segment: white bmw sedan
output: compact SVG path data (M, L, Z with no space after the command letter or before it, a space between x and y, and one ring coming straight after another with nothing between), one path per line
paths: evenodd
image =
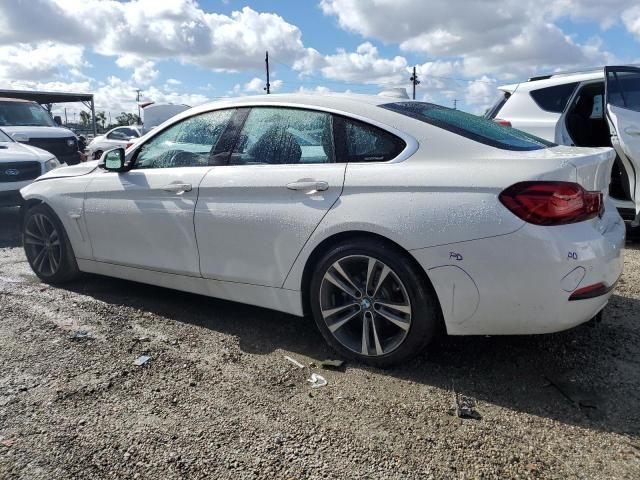
M562 147L475 116L432 104L379 97L344 95L270 95L217 102L185 111L146 135L127 151L121 148L105 152L100 163L95 162L54 170L23 189L24 247L33 270L44 282L61 283L87 271L266 307L297 315L312 314L326 341L343 355L382 367L402 362L421 351L441 326L450 335L532 334L559 331L587 321L603 310L622 271L625 226L607 194L614 154L613 149Z

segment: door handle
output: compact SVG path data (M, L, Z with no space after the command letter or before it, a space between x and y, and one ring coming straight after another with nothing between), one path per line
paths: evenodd
M305 179L290 183L286 185L287 189L297 191L305 191L309 192L316 191L325 191L329 188L329 184L325 181L303 180Z
M640 129L639 129L636 127L630 126L632 127L628 127L623 131L627 134L633 136L640 136Z
M172 193L176 193L177 195L181 195L192 190L192 185L185 183L173 183L165 186L161 188L166 192Z

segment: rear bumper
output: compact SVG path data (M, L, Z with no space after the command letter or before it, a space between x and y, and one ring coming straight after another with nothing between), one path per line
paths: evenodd
M610 203L603 219L556 227L542 227L526 224L518 231L507 235L446 246L417 250L411 252L427 271L439 297L448 333L454 335L479 335L540 334L564 330L588 321L604 308L612 294L610 287L614 287L623 270L623 249L625 237L625 224ZM571 294L581 288L600 283L606 287L597 297L569 301ZM438 276L437 260L453 257L456 269L463 270L465 275ZM460 256L451 256L453 251Z

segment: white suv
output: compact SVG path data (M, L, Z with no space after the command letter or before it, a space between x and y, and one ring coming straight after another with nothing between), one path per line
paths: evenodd
M613 147L618 155L613 166L610 193L623 218L634 226L639 226L640 219L640 68L629 66L607 66L596 70L555 74L533 77L526 82L498 87L502 92L495 104L484 115L499 123L517 128L542 138L559 144L586 147Z

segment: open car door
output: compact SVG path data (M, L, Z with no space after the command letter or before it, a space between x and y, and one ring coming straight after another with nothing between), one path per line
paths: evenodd
M640 214L640 68L625 66L607 66L605 70L605 96L606 114L611 134L611 141L625 169L628 180L630 194L636 205L636 215Z

